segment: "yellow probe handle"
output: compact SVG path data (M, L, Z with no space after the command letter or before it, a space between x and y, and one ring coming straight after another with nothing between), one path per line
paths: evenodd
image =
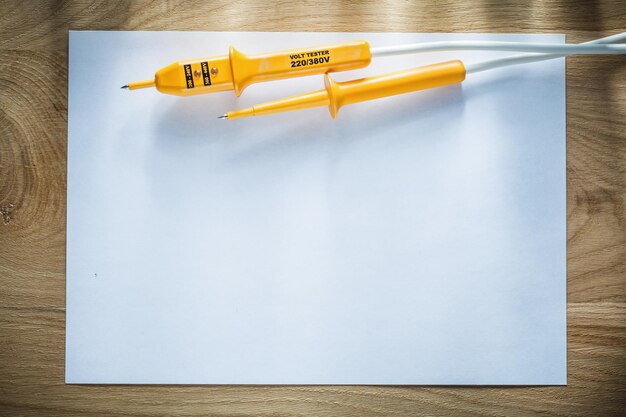
M465 79L465 67L461 61L455 60L382 75L344 82L333 82L327 74L325 78L325 86L329 96L329 109L332 117L336 118L338 111L342 106L370 100L428 89L461 82Z
M455 60L372 77L344 82L333 82L328 74L325 75L325 85L326 89L257 105L253 107L226 113L228 119L250 116L254 116L328 105L332 117L336 118L339 109L345 105L401 94L462 82L465 78L466 72L463 64L460 60Z
M335 45L319 46L254 55L245 55L231 46L228 55L217 56L176 62L157 71L154 80L132 82L127 85L130 90L155 86L162 93L185 96L230 90L234 90L237 96L250 84L258 82L276 80L293 77L356 69L366 67L371 61L370 45L365 41L354 41Z
M236 95L240 95L244 88L253 83L301 76L356 69L368 66L371 60L369 44L364 41L354 41L336 45L322 46L248 56L238 51L232 45L229 53L232 68L233 82Z

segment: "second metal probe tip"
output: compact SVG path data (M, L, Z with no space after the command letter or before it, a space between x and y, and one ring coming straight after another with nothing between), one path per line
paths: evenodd
M225 115L218 116L218 119L228 119L228 115L227 114L223 114Z
M124 85L120 88L123 89L127 89L130 87L128 85Z

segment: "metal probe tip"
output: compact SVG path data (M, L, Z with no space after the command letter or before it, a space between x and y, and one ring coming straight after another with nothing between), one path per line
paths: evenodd
M120 88L122 89L127 89L130 87L127 85L125 85Z
M228 119L228 116L229 115L225 114L221 116L218 116L218 119Z

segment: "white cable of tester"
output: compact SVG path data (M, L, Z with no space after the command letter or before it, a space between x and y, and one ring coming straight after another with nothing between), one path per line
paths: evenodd
M626 45L620 44L563 44L541 43L515 42L481 41L450 41L448 42L431 42L379 47L372 48L371 53L372 57L390 56L415 53L446 51L471 50L498 51L511 51L533 53L544 53L564 55L585 54L626 54Z
M531 54L533 55L524 54L522 55L516 55L508 57L494 59L476 63L471 63L466 65L466 73L470 74L503 67L508 66L536 62L563 57L566 55L556 54ZM583 43L579 45L601 44L617 43L626 41L626 32L613 35Z

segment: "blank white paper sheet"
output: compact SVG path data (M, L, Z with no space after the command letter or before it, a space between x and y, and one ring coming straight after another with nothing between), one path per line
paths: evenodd
M237 99L233 91L192 97L167 96L154 90L120 91L127 82L151 78L156 70L178 60L226 54L230 44L249 54L362 39L374 46L460 39L564 43L564 35L358 33L90 32L69 32L69 117L68 126L66 383L164 384L486 384L560 385L566 383L566 196L565 75L563 58L471 75L461 84L343 107L335 121L324 108L228 121L216 119L227 111L323 88L322 75L253 84ZM447 52L377 58L365 69L333 74L334 80L343 81L457 58L469 63L511 54L506 52Z

